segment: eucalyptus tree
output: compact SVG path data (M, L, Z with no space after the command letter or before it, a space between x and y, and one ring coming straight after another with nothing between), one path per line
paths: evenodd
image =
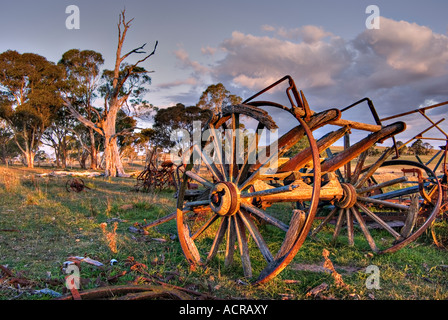
M222 112L222 107L226 105L235 105L241 103L242 98L236 95L230 93L221 82L217 84L213 84L207 87L205 91L201 95L197 106L202 108L211 110L214 113L218 113Z
M59 67L42 56L32 53L21 53L9 50L0 54L0 118L4 119L14 134L14 140L26 160L28 168L34 167L34 158L45 130L51 125L55 115L62 104L59 92L62 84L63 70Z
M205 123L210 119L211 113L209 110L201 108L197 106L186 106L178 102L176 105L171 107L158 109L154 117L154 121L153 128L155 132L151 139L155 146L164 149L167 151L176 145L176 149L184 150L190 147L193 143L194 126L195 122L200 123L200 130L204 127ZM181 136L176 137L173 133L177 131L188 133L189 140L186 140L185 137ZM181 145L182 142L187 144L185 145Z
M149 71L142 67L141 64L156 53L157 43L156 41L153 51L148 54L144 51L145 44L139 47L135 48L124 54L122 52L125 39L133 19L127 21L123 10L119 16L118 27L118 44L116 52L116 58L113 70L103 70L102 77L103 84L100 89L103 100L103 105L97 115L98 119L95 123L80 113L74 105L73 99L69 96L64 98L65 104L76 118L78 120L86 126L91 128L103 137L104 143L105 176L127 176L124 170L121 160L117 141L118 137L124 134L129 134L132 130L127 128L117 133L117 115L119 110L127 106L131 106L140 104L144 104L143 97L147 90L146 86L150 83ZM134 63L129 63L125 60L135 54L143 54L145 55Z
M66 74L66 89L71 100L71 106L81 115L91 122L97 125L100 118L98 108L94 106L94 102L98 97L98 88L100 84L101 70L104 60L101 54L92 50L87 50L71 49L64 53L58 64L64 67ZM86 126L89 134L87 145L83 140L84 146L89 146L88 151L90 155L90 169L97 169L97 150L94 126ZM69 130L74 128L60 128L57 130Z
M0 159L4 164L8 165L9 161L20 154L18 147L14 141L14 134L7 124L5 120L1 120L0 123Z
M78 122L74 118L70 116L68 109L64 106L63 106L57 110L54 116L52 123L45 131L42 137L42 144L50 147L54 150L56 163L56 168L66 168L68 159L69 145L68 141L73 134L75 128Z

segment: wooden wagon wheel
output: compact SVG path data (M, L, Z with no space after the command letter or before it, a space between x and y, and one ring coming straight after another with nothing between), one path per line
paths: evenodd
M65 187L68 193L72 191L78 193L84 190L84 188L90 189L86 186L85 187L84 181L80 178L71 178L66 181Z
M348 245L354 245L354 225L359 226L372 251L380 253L395 252L417 239L431 224L439 213L442 197L442 188L434 172L426 166L418 162L403 160L386 160L394 151L390 148L371 166L363 168L367 153L360 154L353 170L346 165L344 174L340 173L340 180L345 191L343 198L330 207L330 211L321 222L311 233L314 237L324 226L328 226L330 221L335 221L333 232L333 241L340 237L341 229L346 228Z
M203 265L207 263L223 263L226 267L238 262L234 260L235 251L238 250L244 276L254 283L262 283L276 276L290 263L303 243L311 227L319 200L320 180L320 166L316 143L308 126L300 117L296 117L299 123L295 140L284 136L278 139L278 148L269 147L265 158L259 158L262 149L259 144L260 130L271 130L276 128L276 124L266 111L250 105L238 105L225 108L220 117L211 121L205 129L210 135L210 141L202 146L195 144L193 148L205 166L195 166L191 163L187 165L178 194L177 213L177 227L181 246L188 261L193 265ZM297 187L296 185L273 186L269 181L270 172L266 171L271 160L285 152L305 135L311 147L312 171L301 184L308 190L306 199L310 204L307 211L293 210L282 216L269 212L259 199L266 195L278 195L279 197ZM244 117L244 124L254 123L256 128L254 142L242 150L238 148L240 121ZM188 190L187 186L190 181L201 184L202 188L197 190ZM207 148L214 148L213 156L207 155ZM253 259L262 260L263 264L252 264ZM215 159L224 159L228 154L227 161L212 161L211 156ZM252 155L258 155L255 163L250 162ZM221 148L220 141L224 144L226 152Z

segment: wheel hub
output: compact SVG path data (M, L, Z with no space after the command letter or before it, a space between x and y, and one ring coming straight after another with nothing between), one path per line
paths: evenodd
M346 183L341 183L344 193L343 198L334 204L338 207L343 209L347 208L350 208L354 206L357 200L357 194L356 190L352 184Z
M229 216L233 215L238 211L240 202L240 193L236 185L230 182L219 182L214 186L210 192L210 205L212 210L216 213L222 216Z

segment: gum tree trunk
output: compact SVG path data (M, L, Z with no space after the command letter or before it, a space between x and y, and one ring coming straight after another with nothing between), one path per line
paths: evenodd
M94 131L92 128L89 128L90 138L91 142L90 149L90 157L91 161L90 165L90 169L95 170L99 169L98 168L97 161L97 152L95 144L95 140Z
M104 124L103 128L105 133L104 136L104 141L105 149L104 147L105 167L105 175L113 177L128 177L124 170L118 148L116 131L115 124L116 124L115 117L111 113L110 116Z

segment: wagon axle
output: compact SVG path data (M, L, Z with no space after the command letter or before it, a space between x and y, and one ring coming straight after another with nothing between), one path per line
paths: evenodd
M357 192L353 185L348 183L341 183L341 186L343 190L343 196L340 200L335 203L335 206L339 208L344 209L350 208L354 206L357 200Z
M210 206L212 211L222 216L231 216L235 214L239 208L240 204L239 190L236 185L230 182L224 181L216 184L210 193Z

